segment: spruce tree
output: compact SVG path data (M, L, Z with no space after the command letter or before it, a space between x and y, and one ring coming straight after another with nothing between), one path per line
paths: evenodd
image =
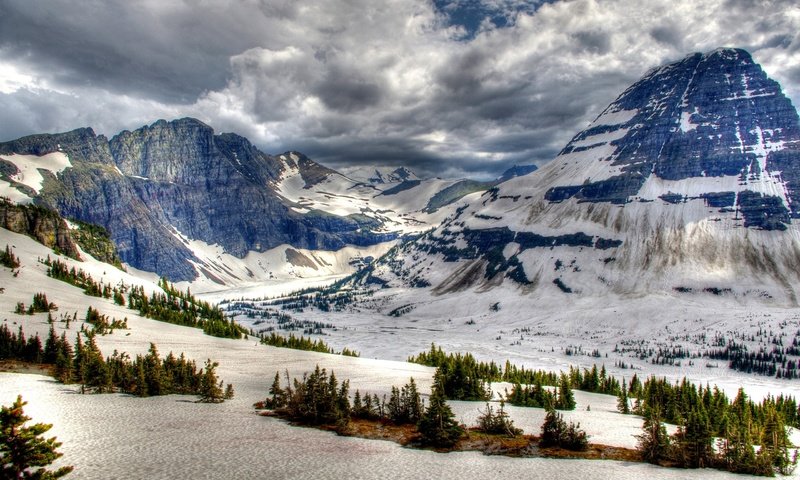
M200 385L198 393L199 397L198 402L205 403L220 403L224 401L224 394L222 389L218 382L218 379L215 370L219 364L208 359L206 360L204 372L200 379Z
M285 405L285 394L284 390L280 387L280 374L276 371L274 379L269 391L270 396L272 397L267 399L266 406L273 409L281 407Z
M644 460L653 464L657 464L668 457L669 447L669 437L663 424L660 413L657 409L649 409L645 414L644 423L642 428L643 433L637 436L638 442L637 450L641 453Z
M628 393L625 381L623 378L623 383L618 396L617 408L620 413L625 414L630 414L630 408L628 398Z
M435 382L429 400L428 406L418 424L418 428L421 435L421 440L426 445L443 448L448 448L454 445L459 439L465 430L455 421L455 417L452 411L446 402L443 385L439 382Z
M574 410L576 406L576 402L571 388L569 379L563 372L560 377L558 396L556 404L556 408L560 410Z
M16 401L9 407L3 406L0 410L0 473L3 479L54 479L63 477L73 470L73 466L65 466L51 472L45 468L62 455L56 449L62 445L54 437L45 439L40 436L51 429L52 425L40 423L29 426L23 426L31 419L24 414L23 407L28 403L22 401L22 397L18 396Z

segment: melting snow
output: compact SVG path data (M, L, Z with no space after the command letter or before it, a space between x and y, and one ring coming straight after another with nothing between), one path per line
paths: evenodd
M72 166L66 154L59 152L53 152L42 156L13 154L7 155L0 155L0 159L7 161L14 164L19 172L9 177L16 182L23 184L31 188L38 194L42 187L44 178L38 169L50 170L54 175Z
M638 114L638 109L634 109L632 110L627 110L607 111L600 115L592 124L593 126L600 125L617 125L627 123Z

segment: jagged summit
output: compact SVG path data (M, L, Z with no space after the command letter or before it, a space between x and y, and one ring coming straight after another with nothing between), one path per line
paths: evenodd
M480 286L487 289L506 280L525 286L527 292L562 294L638 294L652 292L726 292L747 298L786 298L796 303L795 286L800 265L800 239L796 220L800 207L800 129L797 112L780 88L743 49L720 49L704 54L696 53L674 63L654 69L626 90L584 130L575 135L554 160L532 174L510 180L463 207L432 234L407 247L403 261L375 270L384 281L406 283L409 277L440 294Z
M245 137L232 133L216 133L211 126L189 117L170 121L161 120L134 130L120 132L109 140L87 128L59 134L35 135L0 144L0 194L17 203L37 203L53 208L63 216L101 225L110 231L122 259L133 267L168 277L175 282L199 279L211 288L273 280L282 272L289 276L329 275L352 271L350 257L374 256L390 248L389 242L402 234L422 231L437 225L448 212L423 212L430 198L456 181L418 180L408 169L395 169L384 177L396 183L369 185L354 181L294 150L274 157L262 152ZM321 254L303 259L297 248Z
M769 78L743 49L719 49L707 54L693 54L678 62L655 69L628 89L585 130L576 135L561 152L555 161L563 163L593 164L578 176L557 182L546 194L547 200L560 201L574 197L580 201L625 203L640 193L651 175L665 181L677 181L700 177L740 176L742 186L774 195L786 194L778 189L769 189L763 183L770 183L768 171L784 171L785 155L772 153L797 151L800 135L796 111L777 83ZM783 181L795 181L794 176Z

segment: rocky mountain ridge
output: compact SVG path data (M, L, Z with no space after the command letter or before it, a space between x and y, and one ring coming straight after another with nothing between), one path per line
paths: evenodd
M355 181L294 151L273 157L262 152L243 137L232 133L216 134L211 127L193 118L170 121L161 120L133 131L124 131L109 139L87 128L60 134L35 135L0 144L0 193L22 203L33 202L58 211L62 216L102 226L109 231L123 261L140 270L154 272L175 281L192 281L200 277L222 284L252 282L272 277L273 266L254 271L251 264L230 265L254 252L258 254L289 247L315 251L339 251L346 247L366 248L391 241L404 234L423 231L437 225L444 212L433 215L422 211L428 198L455 182L421 180L405 168L379 175L374 184Z
M800 265L800 231L797 224L800 153L800 126L794 105L743 49L720 49L704 54L693 54L680 61L654 69L620 95L587 129L577 134L554 160L535 173L503 183L464 205L432 233L405 246L375 268L371 277L386 285L428 285L434 294L490 289L505 282L541 297L565 295L637 295L662 291L671 295L724 294L739 298L776 299L796 304Z

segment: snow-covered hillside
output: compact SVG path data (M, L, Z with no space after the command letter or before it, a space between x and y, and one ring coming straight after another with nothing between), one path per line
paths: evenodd
M79 289L48 277L38 259L57 255L27 237L0 229L0 244L10 245L22 264L16 271L0 267L2 320L14 329L21 325L26 333L44 336L49 328L45 314L18 315L11 312L16 301L29 301L34 292L45 292L58 307L55 317L78 312L79 321L89 305L114 318L128 318L128 328L95 338L106 355L116 350L133 356L146 353L153 341L161 353L181 352L201 364L207 357L219 362L219 377L235 385L236 397L222 404L197 404L192 397L175 395L143 398L120 394L80 395L77 387L57 384L50 377L0 372L0 403L7 405L20 394L29 403L24 411L36 421L54 424L51 434L63 443L61 464L75 465L74 479L134 478L337 478L341 477L413 479L423 477L454 479L473 477L531 478L532 471L543 478L581 479L586 478L734 478L724 472L675 470L637 463L486 456L475 452L446 454L403 448L394 443L343 437L313 429L293 427L280 420L255 416L252 404L265 397L273 374L278 371L297 376L318 366L335 371L338 378L351 380L351 389L383 395L414 376L424 395L430 390L433 369L418 365L393 361L338 356L268 347L250 340L232 340L206 336L201 330L145 319L110 300L87 296ZM577 410L565 413L566 420L579 421L594 442L632 447L642 421L639 417L615 413L615 397L576 392ZM138 279L85 255L87 261L79 262L64 257L60 259L110 283L142 283ZM545 413L542 409L506 407L516 424L530 434L538 432ZM483 404L474 402L450 402L459 421L473 425ZM73 337L80 329L80 323L54 322L55 331ZM774 383L770 392L797 393ZM146 290L156 290L158 286L145 283Z
M280 178L275 182L276 191L293 204L292 208L299 213L308 213L315 210L321 210L338 216L360 215L374 220L377 232L419 233L434 228L449 213L449 209L441 209L434 212L426 212L425 208L435 194L454 184L460 180L421 179L408 169L349 169L346 174L330 170L312 180L302 167L303 158L294 152L278 156L284 165Z

